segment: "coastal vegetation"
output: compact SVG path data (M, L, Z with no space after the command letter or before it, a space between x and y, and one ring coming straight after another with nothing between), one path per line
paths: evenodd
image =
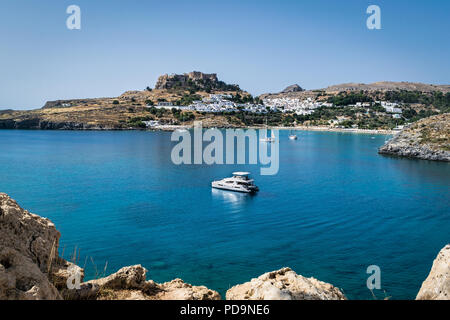
M352 104L356 104L358 102L374 102L373 98L361 91L361 92L357 93L353 93L353 92L350 93L342 92L337 95L331 96L327 99L327 103L331 103L337 106L347 106ZM321 93L318 97L322 96L322 94Z
M410 104L418 104L432 106L439 110L443 113L450 112L450 92L444 93L440 91L436 91L431 93L427 93L416 91L397 90L399 91L390 91L386 92L384 96L386 101L396 101L401 103Z

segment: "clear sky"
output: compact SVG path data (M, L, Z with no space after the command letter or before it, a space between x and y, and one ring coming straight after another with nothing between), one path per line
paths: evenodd
M307 90L345 82L406 81L445 84L450 84L450 0L341 0L280 0L276 1L256 0L192 0L188 1L116 0L0 0L0 108L30 109L42 107L46 100L116 96L127 90L141 90L148 86L153 87L159 74L198 71L218 74L219 78L229 83L235 83L255 95L267 92L277 92L296 82ZM68 30L66 26L66 8L74 3L81 8L81 30ZM382 30L368 30L366 8L372 4L380 6Z

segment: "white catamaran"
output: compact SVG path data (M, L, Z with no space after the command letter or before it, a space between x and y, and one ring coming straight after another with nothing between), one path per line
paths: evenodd
M249 179L250 172L234 172L232 177L220 180L211 182L212 188L233 191L247 193L254 193L260 190L254 183L254 179Z

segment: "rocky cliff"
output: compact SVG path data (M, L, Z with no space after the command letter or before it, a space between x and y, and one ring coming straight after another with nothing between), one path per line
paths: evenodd
M433 263L431 270L428 277L423 283L419 292L415 300L450 300L450 244L448 244L439 252L436 258Z
M379 154L384 154L429 160L446 161L450 161L450 113L439 115L423 119L409 126L395 136L379 149Z
M53 224L48 220L40 217L20 208L17 203L5 194L0 194L0 299L61 299L61 295L51 281L51 272L62 264L57 258L58 243L60 235Z
M155 89L170 89L178 86L181 87L186 87L191 84L195 84L203 86L207 82L214 84L218 82L217 74L207 74L196 71L191 72L183 74L174 74L170 75L166 74L159 77L155 86Z

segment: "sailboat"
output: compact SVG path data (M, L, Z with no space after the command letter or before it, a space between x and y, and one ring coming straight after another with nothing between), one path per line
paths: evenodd
M289 135L289 139L292 140L297 140L298 139L297 135L292 133L292 130L291 130Z
M273 131L271 129L271 135L272 136L268 137L267 136L260 139L261 142L266 142L270 143L275 141L275 136ZM266 119L266 131L268 127L267 124L267 117Z

